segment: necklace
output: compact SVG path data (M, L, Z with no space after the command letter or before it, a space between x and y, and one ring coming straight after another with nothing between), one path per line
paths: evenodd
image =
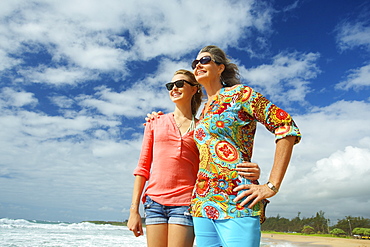
M194 130L195 126L195 119L194 115L192 115L192 119L191 120L185 117L185 120L181 121L183 122L177 123L175 118L174 117L175 123L175 124L179 130L182 136L183 135L184 135L193 130ZM181 131L181 128L184 123L188 122L188 121L190 122L189 126L185 132Z
M175 117L175 123L178 128L180 128L183 124L189 120L190 121L189 119L185 118L182 122L178 123L178 122Z

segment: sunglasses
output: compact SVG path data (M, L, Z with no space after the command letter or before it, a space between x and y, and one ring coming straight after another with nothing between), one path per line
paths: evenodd
M200 63L204 65L205 64L207 64L211 62L212 61L213 61L217 64L222 64L218 62L217 62L214 60L209 56L203 56L205 57L200 58L202 59L196 60L193 61L191 66L193 70L195 69L198 63Z
M176 80L178 81L166 83L165 85L168 91L171 91L173 88L175 84L177 88L181 88L183 87L185 82L192 86L194 86L196 85L185 80Z

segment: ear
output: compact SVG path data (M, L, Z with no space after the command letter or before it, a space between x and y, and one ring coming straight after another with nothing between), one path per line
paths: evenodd
M222 73L225 69L225 65L224 64L220 64L218 67L218 71L221 76Z
M197 92L199 88L195 86L191 88L193 89L192 94L194 96Z

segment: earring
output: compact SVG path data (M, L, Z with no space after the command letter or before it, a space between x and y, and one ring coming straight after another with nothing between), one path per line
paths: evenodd
M222 77L221 75L220 77L220 81L223 87L226 87L227 85L226 81L225 83Z

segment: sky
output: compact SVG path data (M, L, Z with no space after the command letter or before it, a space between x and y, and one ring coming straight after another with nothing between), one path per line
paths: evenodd
M370 2L363 0L270 0L202 0L155 1L145 0L88 0L77 1L67 0L2 0L0 11L0 218L77 222L88 220L121 221L128 219L134 177L132 173L137 164L141 147L144 118L148 112L161 110L167 113L175 109L164 86L178 68L191 69L190 65L200 49L207 45L216 45L222 48L239 68L242 82L250 86L290 113L302 132L302 142L295 146L292 159L279 193L271 199L267 209L267 217L279 215L286 218L311 217L321 210L332 223L347 216L370 218L370 126ZM275 145L274 136L259 124L252 161L262 167L260 183L266 183L272 164Z

